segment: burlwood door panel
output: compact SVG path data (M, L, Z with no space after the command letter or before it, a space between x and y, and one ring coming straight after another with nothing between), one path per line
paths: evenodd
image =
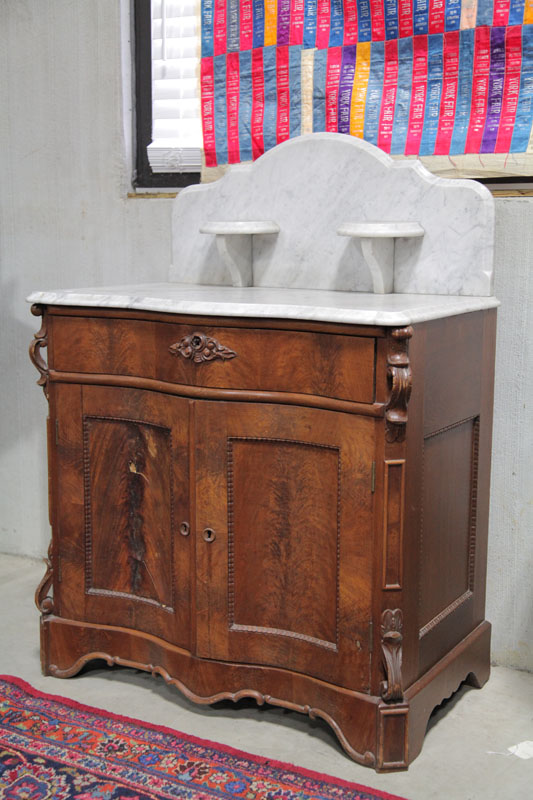
M188 401L155 393L130 389L58 385L55 389L55 409L58 420L56 453L57 529L61 562L60 607L62 616L92 622L123 626L148 632L185 647L189 647L190 607L190 541L179 532L182 523L188 521L189 491L188 451Z
M371 479L375 424L373 419L313 409L245 404L202 402L196 408L197 534L197 651L199 656L289 668L365 692L369 690L372 550L372 506Z

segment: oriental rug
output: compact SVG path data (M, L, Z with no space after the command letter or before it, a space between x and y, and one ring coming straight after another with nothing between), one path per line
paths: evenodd
M23 681L9 676L0 676L0 797L4 800L141 800L159 800L165 798L186 798L190 800L232 799L257 800L400 800L392 795L278 762L272 761L162 727L119 716L63 698L39 692Z

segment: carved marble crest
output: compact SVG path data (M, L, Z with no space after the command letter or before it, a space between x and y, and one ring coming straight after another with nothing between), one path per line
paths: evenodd
M387 609L382 613L381 624L381 645L383 658L387 679L381 683L381 696L385 702L397 702L402 701L403 697L401 670L402 665L403 615L400 609Z
M218 358L224 360L231 359L237 356L237 353L223 345L217 340L202 333L195 332L184 337L178 342L169 347L169 352L173 355L179 355L196 363L201 363L211 361Z
M390 334L389 345L387 377L390 390L390 396L385 413L386 425L386 438L389 443L404 441L407 421L407 406L410 398L412 386L412 374L408 354L408 342L413 334L413 329L410 325L404 328L393 329Z

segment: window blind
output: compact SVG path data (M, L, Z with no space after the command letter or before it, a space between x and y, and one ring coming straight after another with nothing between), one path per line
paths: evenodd
M152 50L152 142L147 149L152 172L198 172L201 166L203 145L199 83L198 79L200 26L196 0L151 0Z

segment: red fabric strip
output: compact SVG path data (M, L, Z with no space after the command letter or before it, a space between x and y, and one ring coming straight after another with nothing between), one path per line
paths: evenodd
M240 160L239 143L239 85L240 81L239 60L239 52L227 53L226 62L226 93L227 115L228 153L228 163L238 163Z
M227 27L226 14L226 0L215 0L214 17L214 56L226 53L226 31Z
M458 85L460 31L452 31L444 34L443 71L443 83L438 128L434 151L434 155L448 155L454 127Z
M301 45L303 42L304 7L304 0L291 0L290 36L290 40L289 41L290 45Z
M392 39L385 43L384 83L378 134L378 147L388 153L390 152L397 86L398 76L398 39Z
M483 134L487 110L490 62L490 41L491 27L476 27L475 38L474 69L472 87L472 94L471 113L465 148L465 153L479 153Z
M289 55L288 46L278 46L276 53L277 100L277 118L276 135L278 144L288 139L290 132L290 105L289 82Z
M429 34L441 33L444 32L445 26L445 0L430 0L429 13L429 19L428 23L429 27Z
M510 148L518 103L520 88L522 56L521 25L508 27L505 37L505 52L506 64L501 115L497 139L494 152L499 153L508 153Z
M251 123L252 131L252 151L254 160L264 153L263 129L264 109L265 102L264 96L263 52L262 48L257 48L252 51L252 119Z
M201 106L205 159L207 167L217 166L216 151L215 126L214 101L214 77L213 58L203 58L201 61Z
M424 119L427 88L427 66L428 44L426 35L421 35L413 38L413 71L412 90L408 129L405 148L405 155L417 155L419 151Z
M253 0L240 0L240 50L250 50L253 46Z
M317 19L316 42L316 47L320 49L327 48L329 44L331 7L330 0L317 0Z

